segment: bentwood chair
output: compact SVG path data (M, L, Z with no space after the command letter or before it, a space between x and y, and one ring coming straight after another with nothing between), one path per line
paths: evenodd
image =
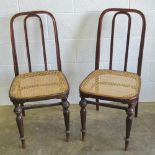
M87 104L91 104L96 105L96 109L99 110L99 106L102 106L119 109L124 110L127 112L126 125L125 150L127 150L129 142L130 133L134 112L135 110L135 115L137 118L138 110L138 102L141 84L141 77L140 79L142 64L143 52L145 33L146 25L145 18L142 12L134 9L109 8L103 11L100 16L99 19L97 36L96 55L95 70L90 73L83 81L80 85L79 90L81 99L80 103L81 109L80 113L81 117L81 121L82 129L81 128L82 136L82 140L86 139L85 138L86 128L86 108ZM126 45L125 57L123 71L117 70L113 70L113 52L114 38L115 24L116 18L120 15L126 15L128 22ZM137 72L135 73L127 71L129 50L130 35L131 25L132 21L131 14L135 14L139 16L142 21L142 25L136 25L141 27L139 28L140 32L140 40L139 53L137 67ZM100 63L100 53L101 37L103 18L107 13L114 13L112 20L111 37L110 52L110 56L109 69L99 69ZM102 99L103 100L122 103L123 105L114 104L112 103L103 103ZM95 99L95 101L88 99Z
M54 106L58 106L62 105L65 124L66 130L66 141L68 141L70 133L69 128L69 103L67 99L69 92L69 86L66 78L61 69L61 65L60 52L59 46L58 35L56 23L54 16L50 12L44 11L33 11L29 12L24 12L15 14L11 19L10 25L11 37L12 48L13 56L14 67L15 77L11 85L9 93L10 100L12 101L15 107L14 111L16 114L16 120L20 136L20 139L22 144L22 148L25 148L25 142L23 122L23 116L25 116L25 110L44 107ZM41 39L43 50L43 55L44 65L45 71L32 71L31 59L30 55L29 40L28 34L27 21L30 18L36 18L39 22L41 33ZM44 36L43 22L41 16L44 15L49 16L53 24L50 26L54 28L55 45L56 47L57 65L58 70L48 70L46 52ZM26 50L27 51L28 67L29 71L26 73L20 74L19 71L18 59L16 49L15 35L14 31L16 18L23 16L23 22L25 38ZM40 104L35 101L49 100L50 99L58 99L58 102L54 103L47 104ZM25 105L24 102L35 102L30 104ZM37 57L37 52L36 55Z

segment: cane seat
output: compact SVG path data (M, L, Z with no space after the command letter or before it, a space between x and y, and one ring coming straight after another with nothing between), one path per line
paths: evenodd
M16 76L12 83L10 90L10 98L15 99L23 99L21 100L28 99L33 99L49 97L62 95L67 93L69 89L69 87L66 79L62 72L55 70L53 71L43 71L33 72L17 75L19 76Z
M80 92L85 93L83 94L88 94L96 96L101 96L113 98L122 99L131 99L135 97L139 94L140 89L140 85L141 81L139 76L137 74L133 73L120 71L112 70L104 70L99 69L92 72L84 79L80 86Z

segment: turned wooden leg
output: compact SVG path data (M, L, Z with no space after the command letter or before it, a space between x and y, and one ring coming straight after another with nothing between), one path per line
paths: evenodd
M135 109L135 117L138 117L138 109L139 103L139 99L137 99L137 101Z
M20 136L20 138L22 145L23 150L26 146L25 143L24 132L23 119L22 112L22 108L20 104L18 105L16 105L14 111L16 114L16 121L18 128Z
M99 111L99 106L97 103L96 107L96 110ZM96 101L98 104L99 100L99 99L96 99Z
M81 108L80 112L81 120L82 130L81 128L82 136L82 141L86 140L85 139L86 127L86 104L87 106L85 99L81 99L80 103L79 103Z
M70 136L70 113L68 107L69 109L69 101L68 103L67 99L63 100L62 101L63 111L64 119L66 130L66 140L68 143Z
M22 114L25 118L25 110L23 108L24 104L22 102L21 104L22 110Z
M126 124L126 131L125 146L125 152L127 150L129 143L130 133L132 125L132 123L134 112L134 107L131 103L131 106L130 104L126 112L127 113Z

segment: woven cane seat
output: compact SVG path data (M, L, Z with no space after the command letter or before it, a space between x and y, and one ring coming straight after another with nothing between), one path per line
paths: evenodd
M95 70L87 76L81 84L80 87L80 92L86 94L90 94L90 95L106 97L112 98L123 99L131 99L135 97L139 94L140 89L140 85L141 81L139 76L137 74L133 73L120 71L108 70Z
M38 71L40 72L35 72L27 73L16 76L12 83L10 90L10 98L15 99L35 99L40 98L51 97L65 94L68 92L69 88L68 83L65 77L62 72L58 71Z

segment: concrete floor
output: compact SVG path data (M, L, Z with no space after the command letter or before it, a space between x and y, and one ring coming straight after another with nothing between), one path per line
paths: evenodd
M87 133L86 142L81 141L79 109L80 110L78 105L70 105L71 117L71 137L69 143L65 142L64 125L62 111L61 107L56 107L46 108L31 110L26 111L26 117L24 120L25 130L25 134L27 147L24 151L20 147L20 142L18 138L19 137L15 121L15 116L13 112L12 113L13 106L0 106L0 155L42 155L155 155L155 103L144 103L140 105L139 112L139 117L134 119L132 131L130 144L127 152L124 152L125 119L126 115L124 111L119 110L100 107L100 111L98 113L95 109L95 106L88 106L87 123Z

